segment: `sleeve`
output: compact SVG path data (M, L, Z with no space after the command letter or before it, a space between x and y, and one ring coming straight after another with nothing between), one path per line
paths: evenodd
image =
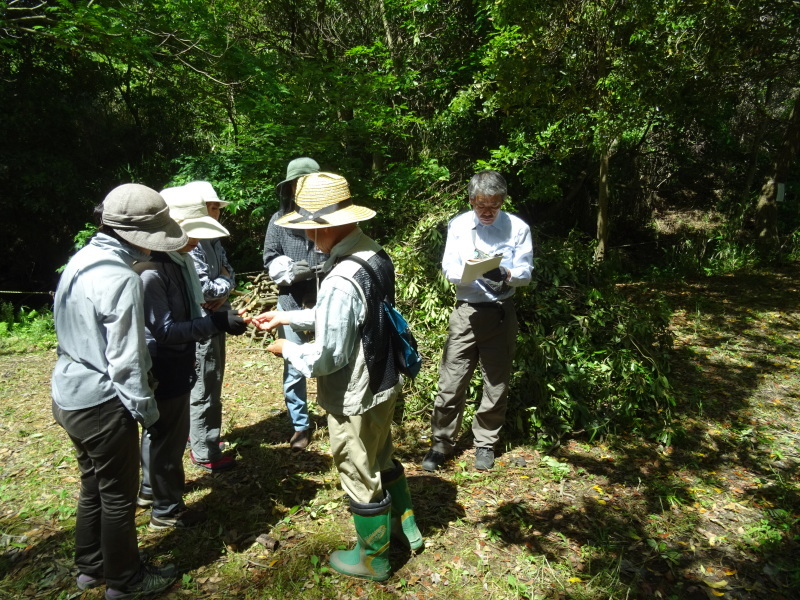
M516 233L511 266L509 269L510 273L510 277L507 283L512 287L518 287L527 285L532 281L533 259L532 237L529 226L525 225Z
M209 266L209 261L206 256L204 249L199 245L190 252L199 278L204 299L210 301L228 297L235 286L235 281L232 269L227 263L227 259L226 254L221 244L214 244L211 249L218 252L219 264L224 266L231 274L231 278L221 275L212 278Z
M447 280L454 284L459 284L464 267L464 262L459 252L460 244L460 238L458 234L458 227L454 226L454 220L449 223L445 247L442 262L442 270Z
M170 292L168 284L164 276L157 269L149 269L141 272L144 292L144 313L145 325L158 345L175 345L204 340L219 332L209 316L192 319L182 320L177 319L170 304Z
M138 275L129 279L127 284L115 298L114 305L105 318L103 324L107 337L106 356L110 378L119 398L137 422L148 428L158 419L159 413L148 380L148 373L152 364L146 345L144 330L144 318L141 308L143 301L143 287Z
M319 297L314 311L315 317L315 342L303 344L286 342L284 346L284 357L306 377L318 377L335 372L347 365L359 339L359 328L365 317L365 307L360 295L352 282L340 277L333 277L335 281L325 280L329 283Z
M276 213L271 218L266 231L263 250L263 261L264 269L268 270L273 260L279 256L283 255L283 251L280 239L280 235L279 226L275 225L275 222L280 215Z

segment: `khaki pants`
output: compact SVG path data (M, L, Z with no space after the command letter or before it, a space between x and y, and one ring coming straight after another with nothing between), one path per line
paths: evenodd
M396 395L392 398L359 415L352 416L328 414L328 424L332 456L339 472L343 489L355 502L366 504L381 501L384 496L381 484L380 471L395 468L392 459L393 449L391 435L391 427L395 406Z
M458 302L450 317L448 335L440 366L439 385L432 418L433 449L447 455L453 452L463 418L467 388L476 365L480 362L483 379L483 392L481 402L473 419L474 447L494 448L506 416L508 387L514 354L518 326L514 305L509 299L499 305L487 304L474 305Z

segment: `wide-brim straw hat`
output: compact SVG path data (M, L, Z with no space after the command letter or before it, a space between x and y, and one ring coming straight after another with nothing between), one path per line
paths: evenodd
M307 175L298 179L295 195L296 210L281 217L275 223L286 228L301 229L316 229L339 226L359 222L373 218L376 214L375 210L352 203L349 186L345 178L336 174L323 172Z
M112 229L124 240L136 246L150 250L167 252L179 250L189 242L187 236L176 222L170 217L168 205L158 192L144 185L130 183L119 186L111 191L103 201L102 223Z
M196 188L187 185L163 189L161 193L169 208L169 214L180 226L187 236L196 239L211 239L229 236L229 231L216 220L209 216L205 202L202 196L198 194Z

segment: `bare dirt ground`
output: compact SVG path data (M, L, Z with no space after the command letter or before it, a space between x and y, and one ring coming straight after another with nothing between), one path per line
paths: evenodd
M291 432L279 388L281 362L237 340L229 344L225 407L226 437L239 457L236 470L212 476L186 463L189 504L209 511L208 524L189 531L149 532L147 510L138 512L141 545L159 561L175 561L183 577L162 596L168 598L582 598L725 598L738 600L800 598L798 466L800 462L797 403L800 357L800 270L795 266L776 272L704 279L679 285L632 286L631 294L665 294L673 310L675 354L671 376L678 413L672 445L664 446L639 436L620 436L593 443L576 438L549 456L524 443L508 443L493 472L479 473L472 468L472 450L467 450L434 476L417 467L427 449L426 422L408 421L396 424L397 454L406 466L419 523L426 538L426 550L414 556L392 549L393 576L385 583L362 582L334 574L325 567L329 550L352 544L354 533L328 451L323 414L315 411L316 438L306 453L291 454L287 443ZM71 557L78 478L70 444L50 415L49 383L54 351L0 356L0 598L101 598L103 590L77 591Z

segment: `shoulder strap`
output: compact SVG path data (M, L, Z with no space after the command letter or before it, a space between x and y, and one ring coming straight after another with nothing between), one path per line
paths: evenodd
M367 272L372 279L378 290L381 296L386 300L386 295L379 279L376 273L369 263L365 260L360 257L353 255L348 255L341 260L350 260L355 262L361 265Z

